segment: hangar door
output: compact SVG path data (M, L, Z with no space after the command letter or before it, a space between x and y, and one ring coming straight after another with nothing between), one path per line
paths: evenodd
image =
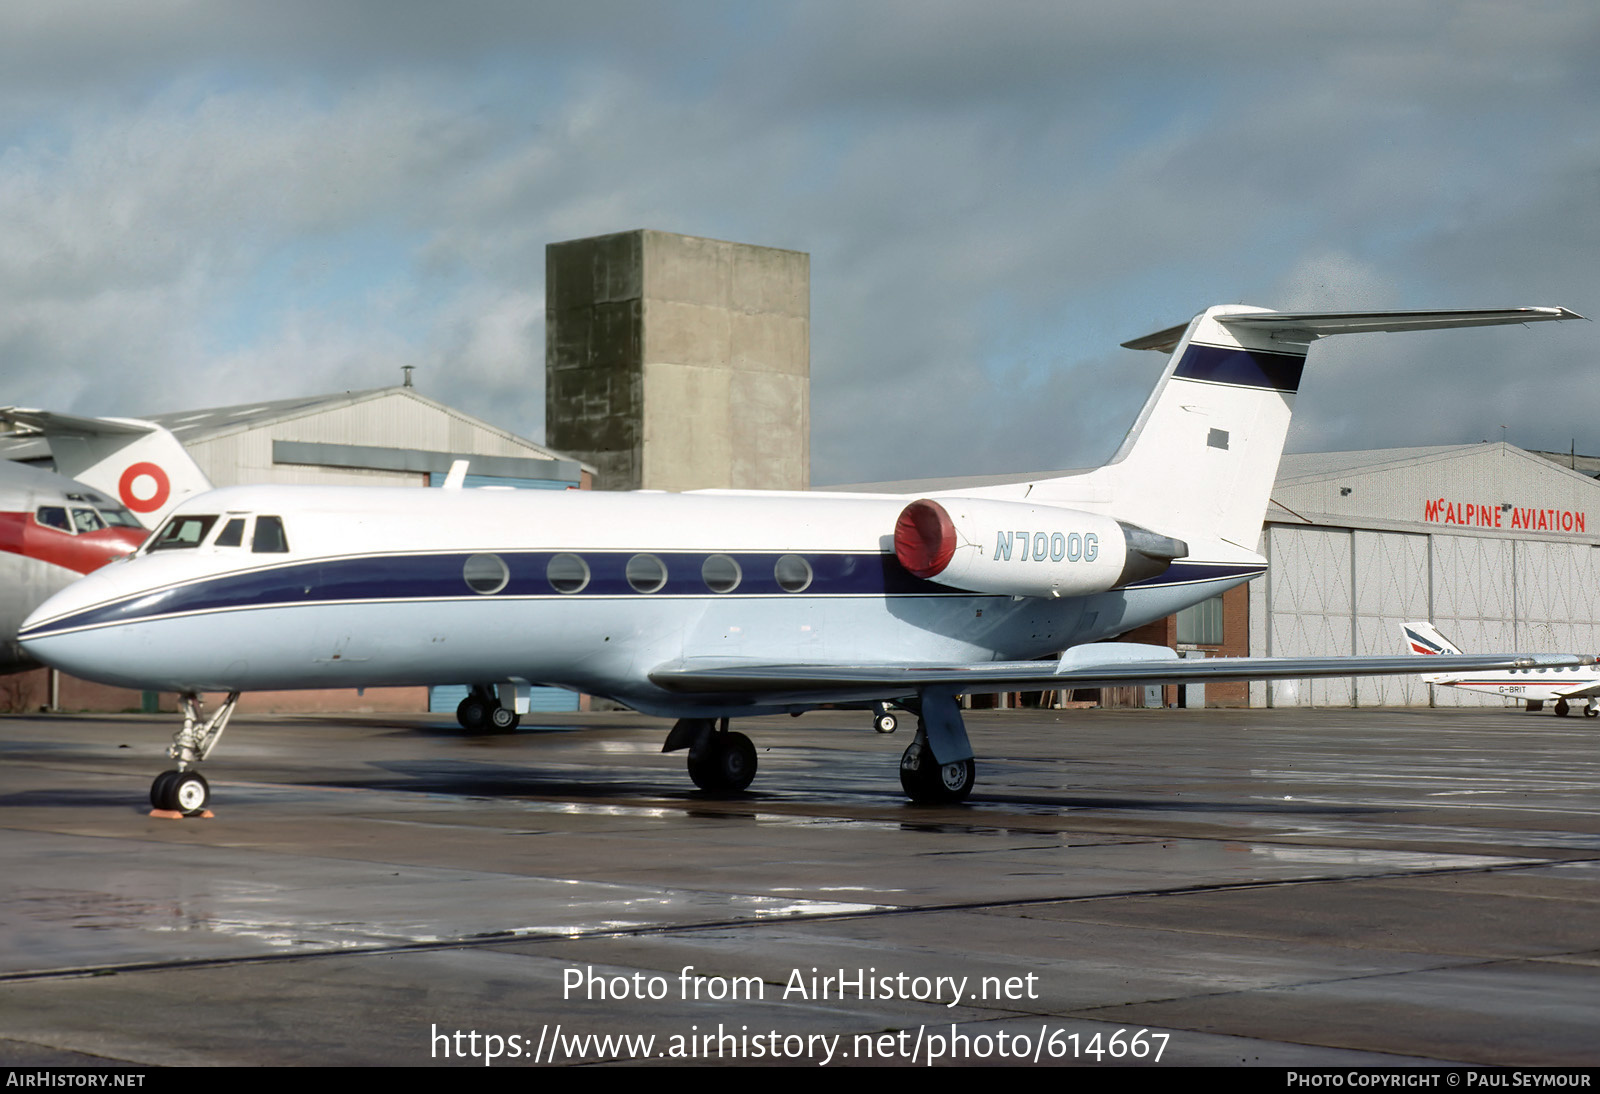
M1300 527L1273 524L1262 533L1270 574L1251 584L1251 652L1276 656L1393 655L1403 652L1399 625L1409 620L1429 619L1465 652L1589 652L1600 648L1600 567L1595 549L1585 544L1475 536ZM1292 706L1504 706L1516 701L1421 683L1415 676L1276 681L1251 685L1251 705Z

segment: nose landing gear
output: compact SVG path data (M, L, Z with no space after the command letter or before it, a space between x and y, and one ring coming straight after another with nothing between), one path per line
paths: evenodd
M150 791L150 801L153 809L189 816L200 816L206 813L210 797L209 783L193 766L207 758L222 734L241 694L232 691L209 719L203 717L203 704L195 693L180 695L184 721L168 751L170 757L178 763L177 768L164 771L153 780Z

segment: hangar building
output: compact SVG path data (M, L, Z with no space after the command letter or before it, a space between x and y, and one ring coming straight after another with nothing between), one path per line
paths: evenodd
M1268 574L1248 585L1248 652L1254 655L1389 655L1401 652L1400 623L1429 618L1465 652L1595 652L1600 645L1600 482L1551 460L1500 442L1467 445L1283 456L1260 548L1270 564ZM1501 705L1513 701L1428 684L1408 677L1254 683L1248 688L1251 706Z

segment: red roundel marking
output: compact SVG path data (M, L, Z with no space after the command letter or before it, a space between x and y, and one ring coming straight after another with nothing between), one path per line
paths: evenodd
M956 544L955 529L947 511L936 502L925 499L911 503L903 510L896 523L894 541L896 557L907 571L919 578L931 578L944 570L952 559Z
M139 513L146 513L158 510L164 505L170 494L170 481L163 469L151 462L139 462L129 466L121 475L118 485L119 497L130 510ZM133 493L134 482L141 476L149 476L154 482L156 488L151 496L141 499Z

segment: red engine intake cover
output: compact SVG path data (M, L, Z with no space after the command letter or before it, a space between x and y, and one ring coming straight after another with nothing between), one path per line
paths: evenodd
M924 499L909 504L898 517L894 534L895 553L900 564L914 576L925 579L934 577L945 569L952 559L957 543L956 532L948 512L936 502Z

